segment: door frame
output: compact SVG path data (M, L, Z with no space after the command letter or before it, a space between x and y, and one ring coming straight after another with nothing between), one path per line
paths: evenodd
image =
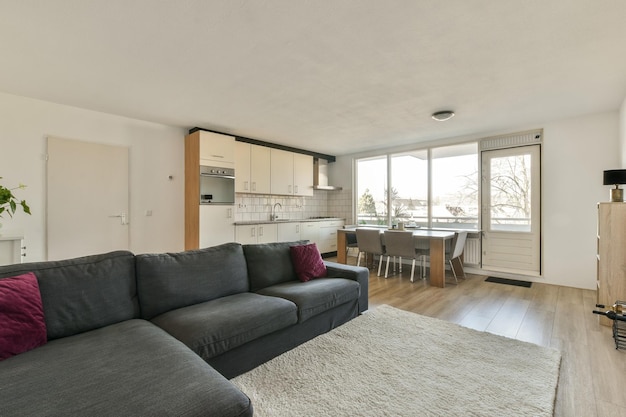
M45 233L46 247L46 259L52 260L89 255L114 250L130 250L131 237L130 232L130 146L116 145L64 138L48 135L47 140L46 167L46 229ZM70 250L72 245L63 243L58 246L63 248L56 252L49 249L55 240L64 241L59 237L72 230L76 230L67 216L53 217L66 211L59 208L65 206L79 207L81 225L86 217L82 213L96 215L110 225L105 229L113 232L101 234L101 243L88 244L79 250ZM106 200L107 193L100 195L96 184L87 192L76 192L77 188L71 188L73 183L82 183L80 190L85 189L85 177L81 173L103 164L103 154L116 157L107 159L108 162L118 162L116 166L122 168L109 172L115 172L118 181L114 187L111 182L105 183L104 191L118 187L120 182L125 185L117 195L119 200ZM63 163L63 159L69 156L71 160L64 165L72 168L60 170L53 164L57 164L56 158ZM98 202L97 206L85 205L85 201ZM113 207L101 202L118 201ZM51 196L54 192L56 199L51 207ZM61 176L51 179L51 169L56 171L52 174ZM111 166L104 163L102 171ZM109 228L118 225L122 227L114 230ZM50 189L62 188L62 193ZM67 175L75 175L67 179ZM64 230L65 224L70 225ZM75 256L69 253L75 251ZM80 163L74 164L75 159ZM83 234L89 231L83 230ZM82 155L86 158L81 160ZM60 197L62 202L57 201ZM96 229L89 232L94 233Z
M507 147L481 150L480 154L481 172L480 200L481 212L481 251L482 255L481 266L483 270L515 275L533 276L540 277L543 271L542 253L543 249L542 234L542 208L541 147L539 143ZM496 153L516 155L515 150L523 150L528 149L531 156L531 231L527 234L535 234L533 242L533 256L536 256L536 269L519 269L494 265L485 265L485 255L489 247L489 234L501 232L492 231L490 222L491 214L489 185L486 176L490 171L488 164L490 156ZM500 235L510 234L508 235L522 234L527 232L505 232Z

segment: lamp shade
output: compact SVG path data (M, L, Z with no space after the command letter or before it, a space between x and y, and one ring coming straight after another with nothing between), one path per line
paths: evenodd
M626 169L618 169L616 170L605 170L603 177L603 185L609 185L626 184Z

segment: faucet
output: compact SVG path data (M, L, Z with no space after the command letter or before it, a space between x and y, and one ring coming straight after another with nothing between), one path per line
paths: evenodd
M278 203L278 202L274 204L270 217L270 221L275 221L278 219L278 215L276 213L276 206L280 206L282 212L282 207L281 203Z

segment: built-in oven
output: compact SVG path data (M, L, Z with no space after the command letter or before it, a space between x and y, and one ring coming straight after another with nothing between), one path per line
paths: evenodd
M200 166L200 204L234 204L235 200L235 169L229 168L206 166Z

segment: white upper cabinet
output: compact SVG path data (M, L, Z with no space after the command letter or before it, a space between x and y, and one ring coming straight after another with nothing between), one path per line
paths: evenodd
M251 155L250 176L251 192L254 193L269 194L271 191L271 155L270 148L256 145L251 145Z
M294 161L292 152L271 148L271 194L292 195L294 194L293 173Z
M270 194L270 175L271 171L270 166L271 162L270 155L270 148L237 141L235 144L235 168L236 184L235 191L242 193L249 193Z
M313 157L309 155L294 153L294 195L305 196L313 196Z
M251 190L250 178L251 166L251 152L249 143L236 141L235 144L235 176L236 180L235 185L235 192L244 193L249 193Z
M271 149L271 193L274 194L304 196L313 196L313 157L308 155L300 154L277 149Z
M235 163L235 137L211 132L200 131L199 145L200 165L212 166L229 168L233 168Z

